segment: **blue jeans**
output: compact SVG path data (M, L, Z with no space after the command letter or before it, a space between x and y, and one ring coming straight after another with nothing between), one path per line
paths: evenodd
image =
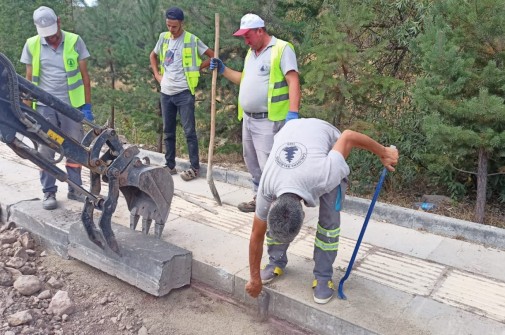
M176 142L176 121L177 113L179 113L182 126L185 134L191 167L196 170L200 169L199 158L198 143L195 126L195 98L188 89L175 95L168 95L161 93L161 105L163 120L163 128L165 148L166 149L165 156L166 164L170 169L174 168L176 164L175 160Z

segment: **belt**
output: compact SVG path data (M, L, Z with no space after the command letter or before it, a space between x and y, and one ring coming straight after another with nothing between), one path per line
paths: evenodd
M252 113L244 112L247 116L256 119L263 119L268 117L268 113L267 112L259 113Z

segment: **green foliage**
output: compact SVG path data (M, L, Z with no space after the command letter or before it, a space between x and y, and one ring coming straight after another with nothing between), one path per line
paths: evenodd
M9 0L2 0L0 3L0 52L4 53L12 62L17 72L21 74L25 74L25 66L19 62L22 50L25 43L26 39L37 34L33 21L33 13L35 9L42 5L51 7L61 19L62 28L73 32L72 2L69 0L33 0L29 1Z
M432 155L428 157L429 171L437 176L446 185L453 196L461 196L476 188L461 171L476 172L478 151L483 148L494 162L494 167L505 165L502 149L505 145L505 70L504 66L505 54L505 9L502 2L497 0L469 1L460 1L446 0L435 4L426 25L425 32L419 36L417 45L420 55L421 65L426 75L418 79L415 89L415 101L419 112L425 115L423 126ZM492 185L503 185L502 177L496 177ZM503 194L503 188L491 190L488 195L495 193ZM490 171L478 171L478 173L486 174Z

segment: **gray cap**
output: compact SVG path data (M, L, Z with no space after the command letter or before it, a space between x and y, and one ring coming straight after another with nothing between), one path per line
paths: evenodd
M46 37L51 36L56 34L58 30L57 20L58 18L55 13L51 8L45 6L41 6L34 11L33 16L34 23L37 29L38 34L42 37Z

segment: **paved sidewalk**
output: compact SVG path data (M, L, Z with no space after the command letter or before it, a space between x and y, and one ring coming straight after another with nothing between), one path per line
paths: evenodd
M317 221L317 209L307 208L306 223L288 251L289 262L285 275L265 287L271 293L270 314L287 320L320 334L505 334L505 250L500 244L502 229L485 230L485 245L438 235L404 226L420 227L415 223L375 221L372 216L351 275L344 285L348 300L340 300L335 296L327 305L319 305L313 302L311 289L313 240ZM247 174L215 169L215 179L228 181L215 183L224 205L220 207L216 205L205 179L183 182L178 175L174 176L176 190L203 204L199 206L175 196L162 239L192 252L192 278L231 294L237 299L254 307L255 301L246 296L244 286L249 276L248 261L248 242L253 215L239 212L235 206L252 198L252 191L247 187ZM0 142L0 201L3 220L16 211L21 211L35 220L47 221L48 212L41 209L40 200L32 200L41 197L37 167L18 157L4 144ZM334 281L336 285L344 274L365 217L346 212L344 207L339 253L335 265ZM60 208L49 213L59 218L64 217L70 222L78 220L81 204L66 200L66 185L60 185L59 201ZM129 226L129 215L124 200L122 198L113 218L114 224ZM428 226L437 226L437 216L427 216ZM480 232L481 226L464 221L464 226ZM404 219L391 210L388 214L392 221ZM61 253L65 247L63 243L53 248ZM154 163L162 156L152 153ZM63 237L67 229L63 225L60 229ZM217 215L203 207L213 208ZM264 262L268 258L265 247ZM177 162L183 168L185 162Z

